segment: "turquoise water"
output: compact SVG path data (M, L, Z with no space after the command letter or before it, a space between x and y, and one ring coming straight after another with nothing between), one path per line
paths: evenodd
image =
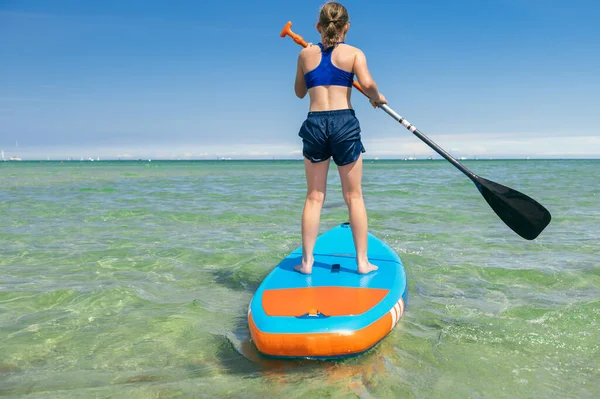
M0 396L26 398L181 398L189 397L384 398L596 398L600 387L600 160L530 160L526 161L467 161L465 165L480 175L526 193L546 206L554 216L551 224L535 242L521 239L498 219L469 180L444 161L368 161L365 165L364 188L370 220L370 231L389 244L403 258L409 281L408 311L393 332L374 349L359 357L336 362L276 361L260 358L249 339L245 312L255 290L276 263L300 244L299 223L305 189L303 165L299 161L211 162L0 162ZM332 166L321 232L347 220L338 176Z

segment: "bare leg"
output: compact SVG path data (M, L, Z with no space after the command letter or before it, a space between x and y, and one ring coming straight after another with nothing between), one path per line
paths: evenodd
M307 184L307 194L302 217L302 264L295 267L295 270L304 274L311 274L314 261L313 252L316 239L318 234L321 210L325 199L327 176L330 160L317 163L313 163L305 158L304 160Z
M367 215L361 188L362 176L362 154L358 160L350 164L338 167L342 185L343 196L349 210L349 217L357 256L356 258L358 269L358 273L365 274L378 269L378 267L370 264L367 257L368 225Z

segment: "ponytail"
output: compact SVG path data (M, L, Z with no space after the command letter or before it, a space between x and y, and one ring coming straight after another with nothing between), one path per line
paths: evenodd
M345 27L349 22L349 16L345 7L337 2L328 2L321 8L319 18L319 24L322 30L322 39L324 48L328 48L336 46L342 34Z

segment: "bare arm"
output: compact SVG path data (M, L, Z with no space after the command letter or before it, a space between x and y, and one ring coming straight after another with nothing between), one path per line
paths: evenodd
M305 97L307 93L307 89L303 71L301 65L301 59L304 50L302 50L298 58L297 66L297 70L294 87L296 96L301 99Z
M379 93L378 88L368 69L366 57L362 51L358 50L355 56L353 70L363 90L371 100L377 103L386 103L385 98Z

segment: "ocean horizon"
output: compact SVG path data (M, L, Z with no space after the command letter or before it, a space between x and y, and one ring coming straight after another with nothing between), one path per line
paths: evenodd
M190 161L270 161L303 161L303 157L231 157L216 156L212 157L184 158L166 158L144 157L135 158L99 157L93 158L75 159L71 157L50 159L46 158L24 158L0 160L6 162L77 162L120 161L130 161L134 162L145 161L179 161L183 162ZM512 161L535 160L541 161L548 160L595 160L600 159L600 155L596 156L586 156L576 157L562 156L550 157L546 156L540 157L515 157L511 156L501 157L454 157L459 161ZM412 156L402 157L369 157L365 156L363 161L438 161L447 162L444 158L438 157L416 157Z

